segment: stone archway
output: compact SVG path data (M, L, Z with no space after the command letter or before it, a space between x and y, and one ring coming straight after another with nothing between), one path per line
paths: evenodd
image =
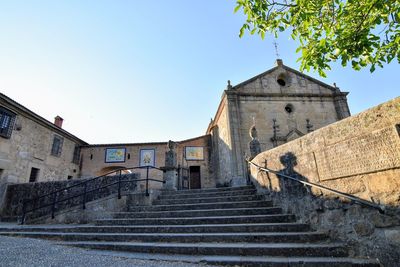
M110 167L105 167L101 169L101 170L97 172L97 176L101 176L107 174L110 176L114 175L119 174L118 170L122 168L126 168L123 166L108 166ZM130 174L133 172L130 170L122 170L122 174ZM116 172L113 172L114 171Z

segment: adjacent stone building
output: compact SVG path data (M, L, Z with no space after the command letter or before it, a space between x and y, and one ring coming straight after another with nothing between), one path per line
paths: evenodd
M153 166L160 168L165 166L165 154L168 150L167 142L154 142L150 143L107 144L86 145L81 148L82 158L82 162L81 177L91 177L106 174L122 168L128 168L140 166ZM187 187L194 188L192 189L216 187L214 174L209 166L210 158L210 136L206 135L186 140L176 142L177 166L185 168L190 176ZM158 170L150 169L150 177L162 180L164 174ZM139 173L143 179L146 175L146 169L134 169L127 172L132 172ZM160 187L161 183L152 183L151 187L156 188Z
M314 130L344 118L350 115L346 98L347 93L342 92L335 86L328 85L284 65L282 60L278 60L275 67L235 86L228 84L214 118L209 125L205 135L187 140L176 142L177 165L186 168L191 177L189 188L197 188L245 184L246 169L245 156L250 155L249 144L251 140L249 129L257 129L258 137L256 143L260 145L260 151L267 150L304 135ZM163 167L165 163L165 154L168 150L167 142L116 144L101 144L91 145L62 129L62 119L58 115L53 124L4 95L0 93L0 183L10 182L19 183L68 179L82 177L92 177L106 174L122 167L150 166ZM162 178L162 173L152 170L151 175L155 178ZM134 169L143 177L145 169Z
M58 116L55 119L55 124L50 122L6 96L0 93L0 184L7 183L19 183L70 179L80 177L80 147L88 144L87 143L68 132L62 129L62 118Z
M212 146L213 164L218 179L217 184L226 185L244 184L246 171L245 155L250 156L249 144L251 140L249 131L255 123L258 133L258 138L262 152L302 136L314 130L350 116L350 112L347 103L347 92L341 92L337 86L331 86L286 66L278 59L275 67L235 86L231 85L229 81L226 89L223 93L220 103L214 118L210 123L206 132L212 136Z

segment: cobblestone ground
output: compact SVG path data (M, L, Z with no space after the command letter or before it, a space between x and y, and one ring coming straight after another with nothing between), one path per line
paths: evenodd
M157 260L150 260L134 259L127 253L119 253L101 252L57 245L49 241L26 238L19 238L0 236L0 266L4 267L8 266L17 267L28 267L38 266L42 267L51 266L57 267L64 266L91 266L102 267L108 266L123 267L127 266L150 267L204 267L209 265L184 262Z

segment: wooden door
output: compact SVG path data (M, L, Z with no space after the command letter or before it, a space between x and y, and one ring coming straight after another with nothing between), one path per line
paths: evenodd
M190 173L190 189L200 189L201 187L201 181L200 170L200 166L191 166L189 167Z

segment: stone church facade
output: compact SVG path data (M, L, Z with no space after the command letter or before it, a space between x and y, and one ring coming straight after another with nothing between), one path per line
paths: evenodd
M347 92L341 92L339 88L324 83L284 65L282 60L277 60L275 67L235 86L230 85L229 81L226 89L223 93L222 98L214 118L208 126L207 133L211 135L212 143L212 152L216 175L218 179L217 184L243 184L247 171L245 161L245 157L250 155L249 144L251 140L249 131L255 123L257 130L262 152L302 136L309 132L350 116L347 100Z
M246 175L245 157L250 155L249 144L251 140L249 131L255 124L262 152L344 118L350 116L345 92L341 92L337 87L328 85L284 65L279 59L275 67L235 86L228 84L215 115L208 127L205 135L182 141L177 141L177 156L178 164L188 169L199 180L192 183L199 187L209 187L244 184ZM91 145L62 129L59 116L53 124L4 95L0 94L0 184L12 182L18 183L73 179L81 177L93 177L121 167L131 167L143 164L151 164L157 167L164 167L167 142L116 144L101 144ZM143 156L150 156L149 163L143 163Z

